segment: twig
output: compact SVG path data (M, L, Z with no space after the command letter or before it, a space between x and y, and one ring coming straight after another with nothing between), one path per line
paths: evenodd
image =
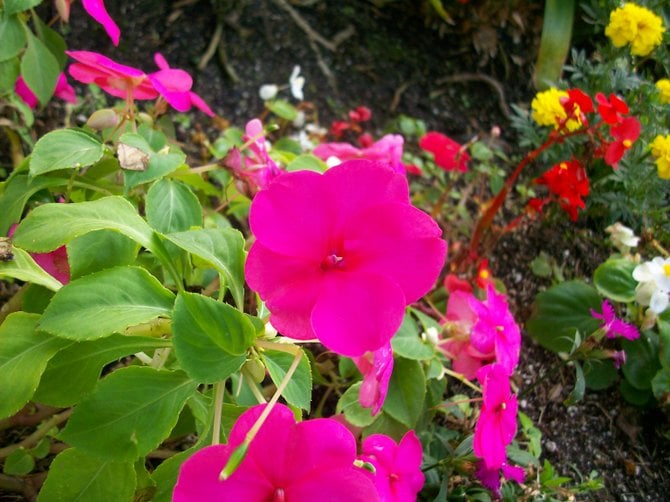
M218 52L217 50L218 58L220 63L224 68L227 74L231 80L235 83L239 83L240 79L238 75L233 66L229 62L225 46L223 37L221 37L218 43Z
M206 50L203 54L200 60L197 65L198 70L202 71L207 65L216 52L218 45L223 33L223 22L218 22L209 44Z
M300 14L287 3L286 0L273 0L277 5L288 13L293 20L307 35L309 39L320 44L321 45L332 52L336 51L336 44L324 38L324 37L314 30L311 27Z
M511 111L508 107L502 85L495 79L487 75L479 73L462 73L445 77L436 81L437 84L440 84L454 82L459 82L480 81L486 83L496 91L499 99L498 101L501 112L508 118L511 116Z
M73 409L68 409L63 412L54 416L49 420L45 422L34 432L19 442L0 449L0 459L5 458L14 451L20 448L30 448L37 444L40 440L48 434L51 429L59 425L68 419L72 413Z

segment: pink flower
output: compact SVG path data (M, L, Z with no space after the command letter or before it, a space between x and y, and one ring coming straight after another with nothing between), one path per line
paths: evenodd
M470 301L470 305L478 319L472 328L471 343L476 349L485 354L494 351L498 363L511 375L518 364L521 340L520 330L509 309L504 295L498 293L490 283L487 287L487 298L483 302L473 297Z
M155 99L158 95L147 75L138 69L120 64L100 54L87 51L65 51L68 55L78 62L71 64L68 70L70 74L74 79L87 84L92 83L96 84L106 92L118 98L127 99L129 95L135 99L142 100Z
M173 502L196 502L220 500L257 502L272 501L309 502L316 500L347 500L364 502L378 500L375 488L364 470L354 466L356 458L356 442L351 432L335 420L327 419L315 419L296 423L292 410L278 403L273 409L255 437L252 441L244 458L230 477L223 481L218 478L235 448L244 442L245 436L263 410L265 405L258 405L244 412L237 420L231 431L227 444L211 446L201 449L182 464L173 494Z
M603 300L601 308L602 314L590 309L591 316L595 318L603 321L600 329L604 330L607 338L616 338L617 336L621 336L629 340L634 340L639 338L640 334L636 327L633 325L617 318L613 307L607 300Z
M63 285L68 284L70 280L70 270L66 246L62 246L48 253L30 253L30 255L37 264L46 272L59 281ZM12 237L17 225L15 224L9 228L8 236Z
M251 229L256 238L247 258L245 274L249 286L260 294L271 314L270 321L282 334L295 339L319 339L327 348L352 358L385 346L400 326L407 305L418 300L434 285L445 259L447 243L441 239L442 231L431 217L411 205L407 181L404 177L376 163L361 160L345 162L321 174L311 171L299 171L282 174L256 195L251 204L249 220Z
M194 106L202 111L209 116L214 116L215 114L199 95L191 91L193 83L191 76L183 70L170 68L166 60L159 52L154 55L154 60L160 71L148 74L148 77L155 88L172 107L178 111L185 112L189 110Z
M390 343L374 352L367 352L361 356L352 359L363 376L363 382L360 391L359 399L361 406L368 408L372 408L372 415L376 415L381 409L385 400L388 390L389 382L392 374L394 361L393 358L393 352Z
M54 94L57 97L69 103L76 103L77 99L74 89L68 82L65 73L60 73L55 87ZM32 90L28 87L23 78L19 76L15 84L15 91L28 106L34 108L38 105L38 100Z
M473 445L475 455L482 460L486 469L500 469L506 462L506 447L513 439L516 433L517 425L516 419L518 406L516 396L511 393L508 372L501 364L495 363L480 368L476 376L482 386L483 396L483 403L478 420L475 426Z
M405 173L405 168L402 162L403 146L404 140L402 136L394 134L387 134L366 148L358 148L348 143L322 143L315 148L312 153L323 160L326 161L334 157L340 162L356 159L366 159L371 161L375 161L388 167L394 171L403 174Z
M87 13L96 21L102 25L115 46L118 46L120 38L120 30L118 26L109 15L102 0L82 0L82 4ZM72 0L56 0L55 3L59 14L63 21L68 22Z
M424 150L433 154L435 163L445 171L453 171L466 172L468 169L468 164L470 157L464 147L449 137L439 132L430 131L419 140L419 146Z
M500 467L498 468L487 469L484 462L479 461L476 473L477 478L481 481L482 485L491 490L496 498L500 498L501 478L501 471L504 478L508 480L512 480L522 484L525 478L525 473L524 469L518 466L512 466L505 463Z
M362 443L362 453L359 459L373 464L376 470L375 474L370 473L378 493L380 502L414 502L424 483L424 476L420 468L422 459L422 446L414 431L409 430L397 445L391 438L381 434L374 434L367 437Z

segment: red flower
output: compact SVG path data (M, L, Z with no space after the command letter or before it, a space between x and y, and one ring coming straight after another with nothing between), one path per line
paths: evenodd
M438 132L430 131L419 140L419 146L423 149L433 154L435 162L437 165L446 171L452 171L457 170L461 172L466 172L468 168L467 164L471 158L464 147L452 139Z
M372 113L370 109L364 106L360 106L348 112L349 119L354 122L365 122L371 120Z
M588 195L589 191L589 183L588 178L584 169L580 162L576 160L560 162L534 181L537 183L546 185L551 193L558 196L561 207L568 212L572 220L576 221L578 212L578 208L585 209L585 204L581 197Z
M605 123L612 125L622 122L622 116L629 114L629 109L627 105L624 101L614 94L610 94L609 98L606 98L604 94L597 92L596 97L598 112Z
M609 144L606 151L604 160L609 165L616 169L619 162L628 149L630 149L639 136L641 127L639 121L634 117L628 117L621 120L618 124L614 125L610 128L610 132L615 141Z
M333 121L331 125L330 131L329 131L332 136L336 138L340 138L344 133L344 132L350 128L350 124L345 121Z
M575 88L567 90L568 97L561 100L561 103L567 115L567 120L574 119L585 125L588 123L585 114L594 112L593 102L590 97L579 89Z
M486 289L488 285L493 283L492 274L488 266L488 259L484 258L479 264L475 281L477 285L480 289Z

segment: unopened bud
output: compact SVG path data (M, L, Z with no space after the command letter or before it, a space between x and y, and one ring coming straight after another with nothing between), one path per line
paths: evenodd
M368 471L373 474L376 474L376 467L372 463L358 459L354 461L354 466L361 468Z
M264 379L266 374L266 370L264 364L257 358L247 360L244 364L243 370L250 376L253 381L260 384Z
M148 113L144 112L140 112L137 114L137 118L140 123L145 124L149 126L153 126L154 122L153 118Z
M246 456L248 450L249 444L244 442L238 446L232 453L223 469L219 475L219 481L225 481L232 475L242 462Z
M109 128L115 127L119 122L119 115L112 109L106 108L108 109L101 109L94 112L87 120L86 124L93 129L99 131Z

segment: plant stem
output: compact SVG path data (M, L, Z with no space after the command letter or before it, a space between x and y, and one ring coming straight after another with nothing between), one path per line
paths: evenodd
M21 448L30 448L37 444L40 440L48 434L50 430L68 419L72 413L73 409L67 409L61 413L53 416L47 421L42 424L36 431L19 442L0 449L0 459L5 458L11 454L12 452Z
M468 386L479 393L482 393L482 389L478 386L474 384L467 378L462 374L445 367L444 370L445 374L457 379L462 383Z
M216 445L220 443L221 418L223 401L225 390L225 380L215 383L214 410L212 440L212 445Z

